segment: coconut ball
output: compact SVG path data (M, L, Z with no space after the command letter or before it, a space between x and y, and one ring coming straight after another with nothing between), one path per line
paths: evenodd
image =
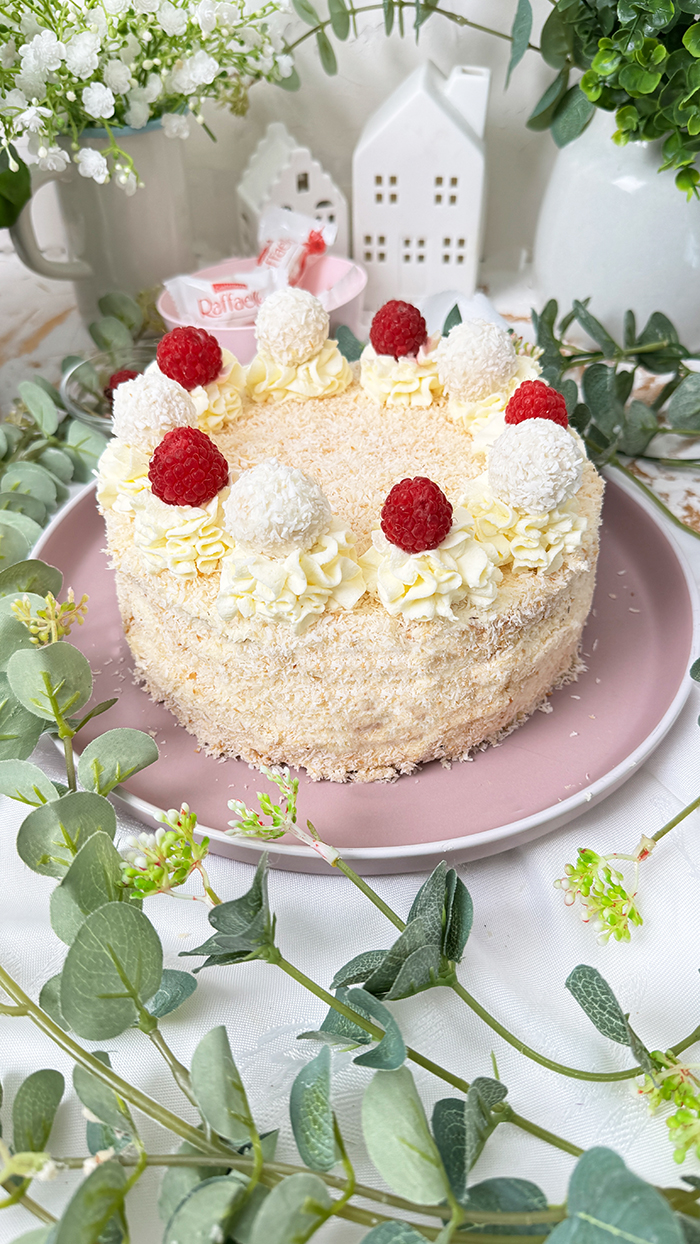
M153 451L167 432L179 427L196 427L197 419L196 409L188 393L177 382L166 377L158 370L150 370L132 380L123 382L114 390L112 427L114 435L127 444L149 453Z
M307 291L298 288L288 287L277 291L265 299L258 313L255 330L259 348L281 365L292 366L307 362L319 351L328 337L329 327L329 317L319 300Z
M534 418L507 427L492 446L488 463L488 478L491 489L495 495L507 504L531 514L547 513L572 497L580 487L585 457L568 430L549 420Z
M517 357L510 335L502 328L490 321L476 319L462 322L454 327L446 338L441 339L436 352L439 378L449 397L461 402L475 402L506 389L516 372Z
M318 484L301 471L271 458L240 474L223 506L226 528L238 547L244 550L276 557L285 557L295 551L306 551L330 528L332 516L330 505Z

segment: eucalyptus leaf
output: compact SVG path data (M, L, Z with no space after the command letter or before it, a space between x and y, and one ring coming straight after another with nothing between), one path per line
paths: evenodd
M448 336L453 327L457 326L462 322L462 318L458 303L455 303L448 314L444 322L442 329L442 337Z
M1 421L0 424L0 459L4 458L9 452L9 442L6 436Z
M2 423L2 429L3 435L8 447L10 453L14 452L22 438L23 434L20 428L13 424L7 423Z
M83 707L91 697L93 683L91 669L86 657L76 648L65 641L30 650L15 652L8 663L7 673L11 689L17 698L29 711L46 720L58 720L58 716L66 716Z
M289 92L295 92L299 90L301 86L301 80L295 66L287 77L276 80L274 84Z
M364 348L364 344L360 342L350 328L345 325L340 325L335 331L335 336L340 353L350 362L358 361Z
M629 1046L630 1042L629 1028L624 1014L611 988L596 968L586 965L578 965L571 973L565 982L566 986L598 1030L605 1036L619 1044Z
M384 1222L375 1227L362 1237L362 1244L424 1244L426 1237L408 1222L393 1220Z
M0 672L0 760L13 759L25 760L32 754L40 736L45 728L45 723L24 708L11 691L6 674Z
M0 494L0 512L9 511L25 514L42 527L45 525L47 514L46 506L36 498L24 493L6 491L2 490ZM0 489L2 489L2 481L0 477Z
M69 1031L69 1026L66 1022L60 1007L60 993L61 977L60 973L48 979L42 987L39 997L39 1005L63 1031Z
M92 480L94 471L101 456L107 445L107 440L101 433L75 420L71 420L69 426L64 446L74 464L74 481L79 482L87 482Z
M256 1132L243 1084L233 1058L225 1027L218 1026L205 1035L198 1044L193 1056L191 1066L191 1082L202 1116L219 1135L238 1144L251 1138Z
M64 484L70 483L74 473L74 464L69 455L59 448L49 447L43 451L38 460L39 464L43 466L48 470Z
M337 59L332 46L324 30L319 30L316 35L316 41L322 66L326 74L333 77L338 71Z
M575 85L567 91L556 108L551 126L552 136L557 146L562 148L579 136L591 120L595 107L582 92L579 86Z
M467 1209L483 1212L524 1213L540 1211L548 1208L547 1198L540 1188L532 1182L517 1178L495 1177L470 1186L463 1203ZM471 1226L463 1225L461 1230L488 1234L543 1235L552 1229L547 1223L535 1223L530 1225L519 1224L515 1225L502 1224L494 1225L475 1224Z
M672 395L665 412L668 423L674 428L679 428L683 430L700 430L700 373L689 373Z
M61 590L63 579L62 571L38 559L31 559L19 563L0 572L0 597L11 595L16 597L29 592L43 597L50 592L57 597Z
M228 1174L227 1167L195 1166L167 1167L162 1181L158 1202L158 1211L161 1221L167 1224L178 1206L196 1185L209 1178L214 1178ZM188 1142L183 1142L177 1149L177 1154L188 1155L196 1155L199 1151Z
M250 890L238 899L217 905L209 913L208 918L217 933L201 946L189 951L180 952L182 956L209 956L202 968L218 964L239 962L256 957L259 951L272 941L272 928L267 891L267 852L261 858Z
M19 461L8 466L2 477L2 486L4 491L12 491L29 494L37 499L45 505L48 510L55 507L57 499L57 492L53 477L44 467L32 462Z
M269 1189L259 1183L247 1197L242 1208L237 1214L231 1230L230 1238L233 1244L250 1244L256 1219L263 1203L269 1194Z
M49 1236L50 1230L49 1226L41 1228L37 1228L21 1235L20 1237L16 1237L12 1244L50 1244Z
M48 393L39 385L31 381L23 381L17 386L20 396L42 433L48 437L53 435L57 429L59 420L57 410L54 402Z
M190 973L164 968L159 988L153 997L148 1000L145 1005L147 1012L159 1019L175 1011L193 994L197 987L197 979Z
M105 797L118 785L157 760L159 755L158 747L151 736L140 730L128 728L117 728L100 735L89 744L81 754L78 765L79 780L84 787Z
M14 526L4 520L5 512L0 517L0 568L8 568L25 559L30 551L30 544L26 537Z
M393 1071L377 1071L365 1093L362 1106L362 1125L369 1156L382 1177L396 1194L422 1204L438 1204L445 1199L449 1185L439 1152L430 1132L427 1120L410 1071L405 1066Z
M650 442L659 431L659 424L654 411L649 408L645 403L635 399L630 403L625 412L625 419L619 443L619 448L622 453L630 456L634 456L644 453Z
M546 63L551 67L559 70L566 64L570 49L571 39L571 29L563 19L558 9L554 7L550 12L542 28L539 42L542 56Z
M62 974L60 1006L66 1020L78 1036L94 1040L110 1039L133 1025L146 1001L155 994L162 976L162 947L154 926L140 910L122 902L106 904L87 917L68 952Z
M130 336L139 332L143 325L143 314L139 305L133 298L123 292L112 292L100 298L98 304L101 315L107 317L115 318L123 323L129 332Z
M331 1199L325 1184L317 1175L301 1173L288 1177L275 1186L264 1201L255 1219L250 1236L250 1244L291 1244L311 1231L321 1215L310 1206L309 1202L314 1203L323 1211L331 1208Z
M348 37L350 29L350 15L345 0L329 0L328 4L331 26L335 35L339 40L344 41Z
M511 50L506 79L507 88L512 72L523 57L527 49L532 29L533 15L530 0L518 0L516 11L511 32Z
M442 941L442 950L445 957L452 962L457 963L461 961L464 949L472 928L473 920L473 903L469 892L453 868L449 869L445 880L445 924Z
M12 1113L13 1133L13 1146L16 1153L24 1152L43 1153L46 1149L56 1113L64 1092L65 1084L63 1077L58 1071L47 1069L35 1072L22 1082L15 1096Z
M322 1023L320 1030L299 1034L298 1040L304 1039L322 1041L333 1046L338 1046L345 1049L372 1042L371 1035L352 1021L331 1007ZM348 990L341 987L335 991L339 1001L348 1004ZM371 1020L370 1014L364 1010L362 1005L356 1002L354 1009L366 1019Z
M582 385L585 401L590 409L594 423L605 435L611 437L615 435L622 425L624 418L624 411L618 400L615 388L615 374L613 368L603 363L595 363L586 368L583 377Z
M36 375L33 382L41 388L52 400L59 409L65 410L64 404L58 391L43 375Z
M0 515L0 523L15 528L26 540L28 549L31 550L34 545L42 534L42 527L34 519L18 510L5 509Z
M2 760L0 764L0 794L31 806L38 807L59 797L56 788L39 767L27 761L13 760Z
M606 358L613 359L618 351L617 344L604 327L588 310L582 302L574 299L573 308L576 319L585 332L596 341Z
M116 815L113 807L107 800L90 792L79 791L69 793L51 801L29 813L20 827L17 840L17 851L24 863L36 873L57 878L64 877L81 847L92 834L103 833L113 839L116 829Z
M348 986L366 981L369 976L380 966L388 952L385 950L363 951L337 971L330 986L334 990L341 986Z
M448 869L445 861L441 861L419 889L412 903L406 922L408 927L418 916L422 918L427 939L439 945L442 941L446 878Z
M409 996L423 989L432 987L437 981L441 963L441 947L432 940L435 930L426 928L424 918L419 916L408 923L406 928L385 956L381 964L365 981L365 990L381 999L394 999Z
M469 1167L467 1155L467 1142L465 1113L466 1101L462 1098L446 1098L437 1101L434 1106L432 1116L432 1131L454 1196L459 1200L464 1196Z
M78 1064L73 1069L73 1085L80 1102L94 1116L116 1132L133 1135L135 1130L133 1120L127 1104L114 1090L85 1068ZM101 1051L97 1051L92 1055L107 1067L112 1067L108 1053Z
M162 1244L210 1244L215 1240L223 1241L228 1237L236 1215L245 1197L245 1182L236 1173L229 1176L210 1178L199 1183L188 1193L174 1212L165 1230Z
M106 315L89 325L89 332L99 349L110 352L123 350L130 351L133 346L132 336L125 324L113 315Z
M123 901L121 858L108 834L99 832L89 836L79 850L59 885L52 892L50 903L50 920L53 930L62 942L68 945L72 944L86 917L107 903Z
M320 24L320 18L312 4L307 0L293 0L293 6L298 16L308 25L315 26Z
M52 1244L96 1244L100 1233L123 1204L126 1191L127 1172L116 1160L110 1160L100 1165L80 1183L68 1204L56 1228L56 1233Z
M658 342L658 351L646 351L635 356L636 361L646 369L658 374L674 370L679 360L688 354L679 342L678 335L672 323L663 313L657 311L652 313L636 341L636 346L648 346Z
M547 1239L552 1244L611 1244L612 1240L621 1238L649 1244L685 1244L682 1230L671 1208L661 1194L630 1171L619 1156L607 1148L597 1147L586 1151L576 1165L569 1184L567 1206L568 1218L556 1226Z
M330 1070L331 1061L329 1048L325 1045L318 1055L303 1067L294 1079L290 1096L290 1117L295 1140L303 1163L313 1170L330 1171L339 1158L334 1137L334 1121L330 1098L331 1077Z
M355 1009L362 1009L363 1014L368 1014L385 1030L385 1035L374 1049L355 1057L353 1061L359 1065L386 1070L394 1070L401 1066L406 1058L406 1048L398 1025L392 1014L382 1003L362 989L351 989L346 996L347 1004Z
M9 662L14 653L24 650L34 650L34 646L30 632L21 620L13 613L3 613L0 617L0 673L6 673Z

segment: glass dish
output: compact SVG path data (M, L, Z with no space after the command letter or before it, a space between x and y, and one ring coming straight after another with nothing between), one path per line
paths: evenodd
M107 435L111 434L112 414L112 404L105 392L110 378L115 372L127 369L142 373L156 357L157 341L95 353L83 359L77 359L64 373L60 386L60 394L68 412L79 420Z

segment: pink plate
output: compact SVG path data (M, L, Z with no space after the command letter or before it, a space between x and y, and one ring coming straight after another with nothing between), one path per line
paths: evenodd
M300 809L361 873L387 873L432 867L442 857L454 862L488 855L528 841L566 823L620 786L653 751L677 717L691 685L686 673L693 654L698 614L695 586L688 569L654 512L614 482L607 483L598 583L593 610L583 638L587 673L552 696L553 713L535 715L500 746L478 754L473 762L444 768L436 761L392 784L339 784L301 779ZM122 631L112 578L104 551L104 530L91 485L62 510L37 543L35 554L63 569L66 585L90 595L89 621L71 639L86 654L95 672L95 701L118 695L119 701L107 716L88 724L80 738L86 743L107 728L127 725L153 732L161 749L161 761L131 779L119 791L131 812L149 823L152 811L189 802L217 852L254 863L264 844L223 836L230 815L226 802L234 796L250 803L266 784L245 762L208 758L162 705L154 704L131 680L129 650ZM274 866L305 871L326 870L319 858L299 843L275 842L270 860Z

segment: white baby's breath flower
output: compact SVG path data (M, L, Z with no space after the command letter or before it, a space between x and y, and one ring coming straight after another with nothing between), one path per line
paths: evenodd
M70 102L75 102L76 98L75 92L69 89L66 93L66 99Z
M108 24L106 14L100 3L88 10L85 15L85 20L89 29L97 33L101 40L105 38L108 32Z
M20 28L26 39L31 40L35 34L40 33L43 28L37 20L34 12L25 12L22 17L19 24Z
M138 87L131 90L128 95L129 106L126 112L125 117L127 124L134 129L142 129L147 123L150 116L150 109L148 104L144 97L144 93L143 89Z
M45 119L51 115L51 109L34 105L31 105L15 119L19 127L32 134L39 133L45 129Z
M133 5L135 12L140 14L153 13L157 11L160 0L134 0L134 5Z
M252 49L260 46L263 41L262 35L253 27L247 26L242 28L238 32L238 38L247 49Z
M44 96L47 75L44 73L23 68L15 77L15 86L20 89L30 99Z
M35 1178L40 1182L46 1182L55 1180L58 1174L58 1166L52 1159L48 1159L36 1173Z
M240 13L236 6L223 0L217 6L217 16L219 24L225 26L234 26L239 19Z
M161 94L163 89L163 84L161 76L156 73L150 73L147 79L146 85L143 89L143 98L149 104L155 102Z
M195 19L205 35L213 32L217 25L218 9L218 5L212 0L201 0L195 10Z
M200 86L211 83L220 71L219 61L200 49L194 56L187 58L180 62L171 76L170 87L179 93L190 95L194 94Z
M45 29L34 35L30 41L20 47L19 52L22 62L22 68L28 72L46 75L60 67L65 55L65 48L63 43L58 40L55 32Z
M126 38L123 47L119 50L118 55L119 59L126 65L131 65L138 54L140 50L140 46L139 42L134 35L130 33Z
M123 13L128 6L128 0L101 0L107 13L112 16L117 16Z
M129 90L131 79L131 74L129 68L121 60L113 59L107 62L103 70L103 76L106 84L115 94L124 94Z
M177 7L169 0L162 0L157 11L158 23L166 34L170 36L183 35L187 26L187 13L182 9Z
M111 90L102 83L96 82L83 89L81 97L85 110L90 117L107 119L114 115L114 96Z
M85 1159L83 1163L83 1174L88 1175L94 1172L98 1166L108 1161L115 1156L115 1152L114 1148L107 1149L98 1151L93 1157Z
M100 50L101 42L99 34L93 31L84 31L73 36L66 45L66 53L65 57L66 65L72 74L83 80L88 79L97 68L99 61L98 54Z
M188 114L175 114L167 113L162 115L161 120L163 130L167 138L176 138L185 139L190 135Z
M260 72L265 75L269 73L275 63L275 59L271 52L265 52L259 56L257 63L257 67Z
M42 171L63 172L70 163L70 158L68 153L56 145L49 146L51 147L41 149L45 154L38 153L37 165Z
M7 93L2 102L2 112L7 115L15 114L27 109L28 103L26 96L20 89L15 88Z
M276 64L281 78L288 78L293 73L294 67L294 63L293 59L290 55L284 54L276 57Z
M74 158L81 176L95 180L99 184L103 184L109 179L109 170L106 158L97 150L89 147L80 149Z
M5 68L10 68L14 63L17 58L17 47L14 38L0 44L0 67Z
M119 187L124 190L125 194L130 197L135 193L139 186L138 179L133 171L121 170L116 178L116 182Z

